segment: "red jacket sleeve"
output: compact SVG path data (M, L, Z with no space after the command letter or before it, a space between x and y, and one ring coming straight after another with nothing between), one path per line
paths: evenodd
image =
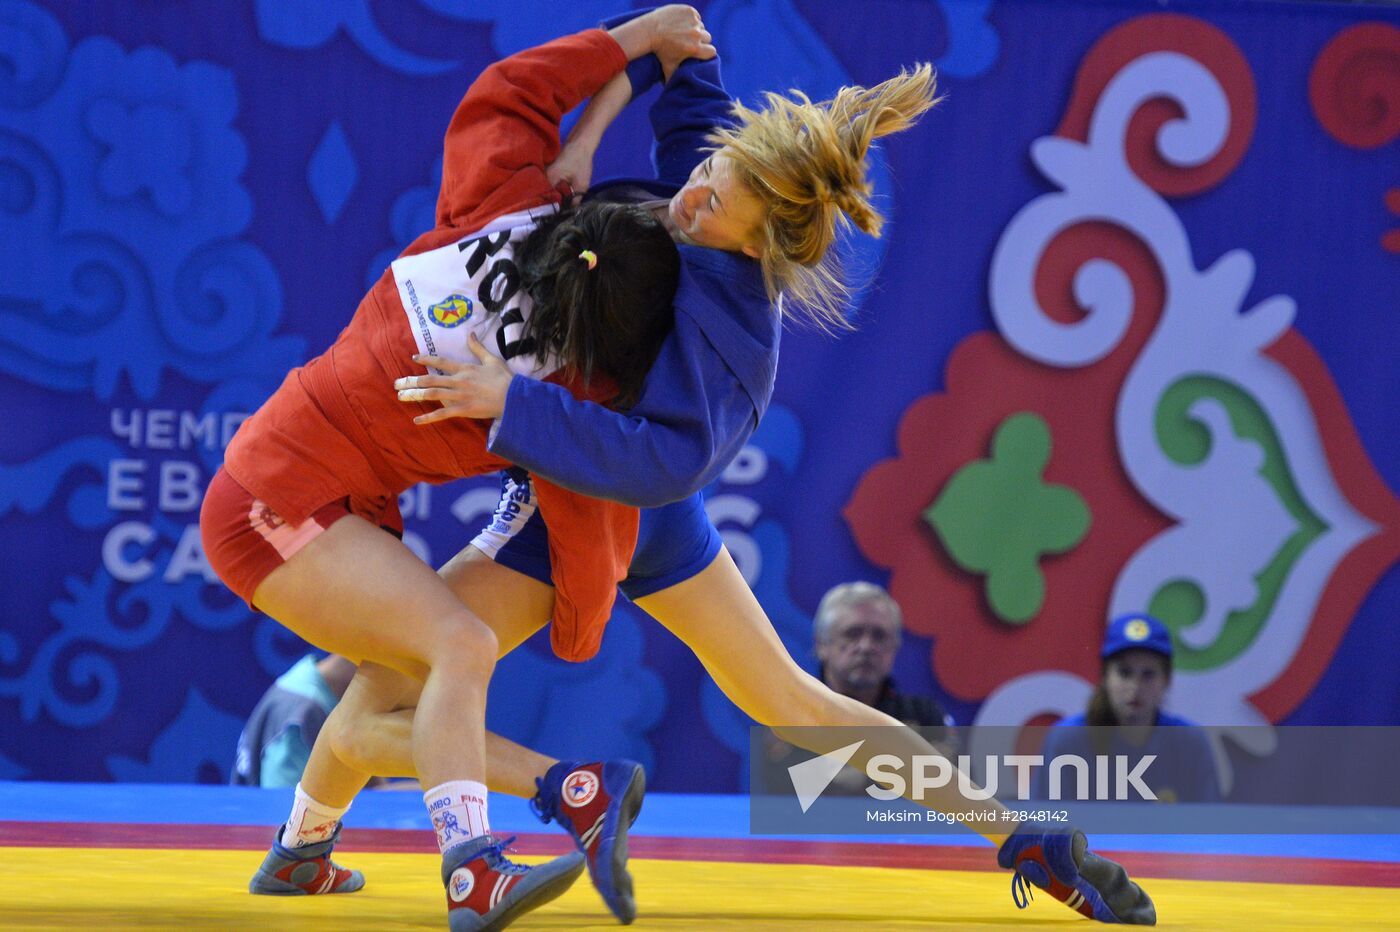
M559 127L562 117L627 66L627 58L619 45L604 30L592 29L526 50L490 65L470 87L449 124L444 143L443 179L437 206L438 226L461 226L465 217L492 216L551 191L543 170L557 157L560 148Z
M614 605L618 584L626 577L636 544L639 527L638 509L573 493L535 476L534 481L540 515L547 526L552 577L556 592L550 642L557 656L576 663L595 656Z
M551 628L551 645L557 656L577 663L592 658L597 652L616 599L617 585L627 576L637 542L640 514L637 508L576 493L541 478L532 476L540 516L547 528L552 581L555 589L555 605ZM550 376L546 381L559 384L580 399L599 403L615 394L617 386L606 374L598 373L588 385L577 376L561 371Z

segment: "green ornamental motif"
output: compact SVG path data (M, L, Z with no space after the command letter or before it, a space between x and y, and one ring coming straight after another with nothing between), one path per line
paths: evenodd
M1290 467L1280 434L1266 410L1239 386L1216 377L1196 376L1177 381L1162 395L1156 415L1155 430L1162 449L1175 462L1188 466L1202 462L1210 452L1210 433L1188 413L1199 399L1214 399L1226 408L1235 437L1257 443L1266 457L1260 472L1298 525L1296 532L1283 544L1268 566L1254 578L1260 593L1255 605L1229 614L1218 640L1202 650L1183 646L1178 632L1200 620L1206 608L1203 593L1194 580L1184 579L1167 583L1149 600L1148 611L1172 629L1175 643L1174 669L1195 671L1215 669L1237 658L1260 636L1282 593L1284 586L1304 552L1328 529L1323 519L1309 506Z
M965 571L985 576L986 597L994 614L1005 623L1024 624L1035 617L1045 601L1045 577L1039 566L1042 556L1067 552L1080 543L1089 529L1091 514L1083 498L1070 487L1045 483L1043 475L1052 447L1049 427L1039 415L1021 411L1006 418L997 429L992 442L991 458L968 463L953 475L924 515L954 562Z

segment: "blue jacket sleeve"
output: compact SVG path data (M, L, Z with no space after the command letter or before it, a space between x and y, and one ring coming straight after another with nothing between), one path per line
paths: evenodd
M706 62L690 58L680 64L649 111L654 133L653 162L658 180L677 185L683 185L696 165L705 157L706 137L715 127L729 123L733 103L722 82L719 56ZM634 100L661 81L663 74L659 59L653 54L638 57L627 66ZM615 16L601 23L604 29L610 29L648 11L640 9Z
M730 122L733 102L724 88L721 77L720 58L706 61L688 59L679 66L649 112L654 134L653 163L658 180L679 186L684 184L697 164L702 161L710 144L706 138L711 131Z
M690 313L682 312L680 292L674 330L666 340L645 381L639 403L626 413L577 400L562 386L520 378L511 381L504 412L492 430L490 451L566 489L639 507L655 507L690 496L716 479L751 436L771 394L777 342L776 321L754 271L726 266L721 255L701 256L686 264L696 290ZM722 87L718 59L703 62L692 59L680 65L650 111L656 136L653 157L659 180L680 186L703 156L704 136L728 117L731 101ZM649 54L628 66L635 97L661 79L660 62ZM639 10L604 21L609 29L645 11ZM745 326L757 327L757 335L746 333Z
M578 401L562 386L520 377L512 379L503 416L497 421L489 446L490 451L569 490L638 507L656 507L689 496L716 479L752 434L758 420L751 397L696 324L683 314L677 314L675 332L668 338L645 381L639 403L627 412L618 412L590 402Z

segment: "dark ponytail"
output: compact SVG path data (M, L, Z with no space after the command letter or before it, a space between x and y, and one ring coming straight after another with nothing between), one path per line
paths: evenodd
M1101 677L1090 698L1086 710L1086 725L1098 727L1107 726L1115 726L1119 724L1108 697L1106 688Z
M673 299L679 279L679 254L670 236L651 212L637 205L592 201L544 218L521 246L517 258L523 285L535 303L522 337L534 341L540 354L555 352L566 369L581 376L586 385L598 371L608 374L619 389L609 405L622 410L637 402L645 377L673 323ZM591 269L586 253L597 258Z
M1096 755L1108 753L1110 743L1109 739L1110 733L1109 728L1116 728L1119 724L1117 717L1112 708L1104 682L1107 671L1107 663L1105 661L1100 679L1089 700L1086 710L1085 723L1089 728L1089 741Z

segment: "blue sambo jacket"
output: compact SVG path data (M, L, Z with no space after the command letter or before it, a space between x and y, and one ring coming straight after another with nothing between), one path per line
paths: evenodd
M489 446L490 451L567 489L640 507L654 507L687 497L714 481L745 444L769 406L777 369L781 316L766 296L759 264L745 255L680 244L682 267L675 303L675 325L645 380L639 402L625 413L575 399L560 385L515 377ZM652 158L657 178L620 180L595 186L588 196L603 196L619 186L641 187L658 198L674 196L706 153L705 134L729 120L731 101L722 84L718 59L702 62L690 59L677 69L649 112L655 135ZM635 98L662 79L659 60L648 54L627 68ZM604 23L609 29L634 13Z

